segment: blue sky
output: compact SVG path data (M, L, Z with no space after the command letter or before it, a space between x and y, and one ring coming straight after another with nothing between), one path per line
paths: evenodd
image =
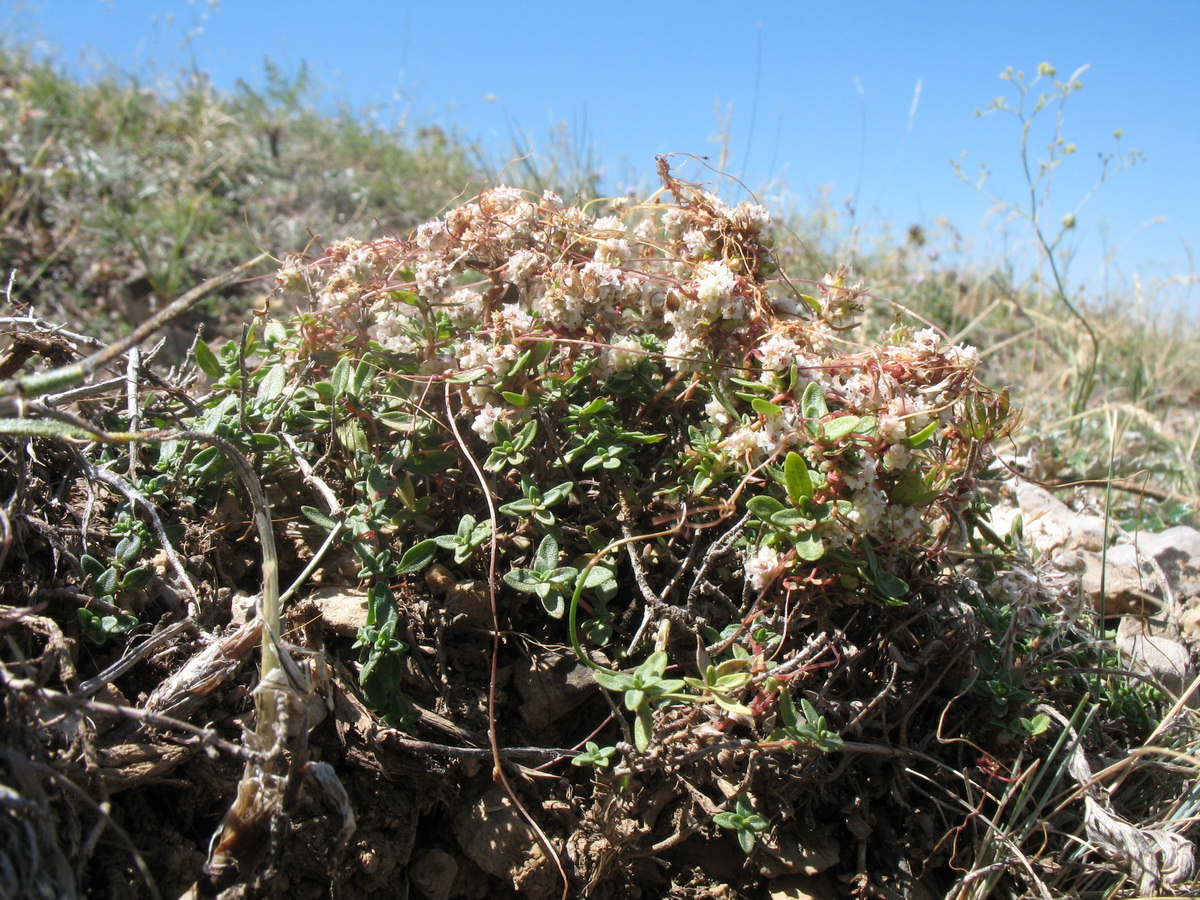
M689 2L419 2L207 0L41 0L0 3L0 26L83 74L109 63L170 73L195 65L222 87L261 81L264 56L293 73L303 59L328 96L371 111L384 125L436 123L480 141L494 157L505 154L519 132L544 149L559 126L594 147L611 190L654 184L654 155L677 151L720 158L724 131L728 168L772 206L811 207L821 195L840 212L851 199L866 235L889 226L898 237L914 222L935 233L941 217L969 240L973 259L1020 258L1030 249L1028 229L995 213L989 200L956 177L949 160L961 158L972 177L986 163L991 191L1007 202L1029 202L1019 160L1020 125L1011 115L975 116L994 96L1015 94L997 76L1009 66L1034 74L1040 62L1052 63L1062 79L1084 65L1083 89L1067 101L1063 134L1078 150L1055 174L1048 208L1050 225L1073 210L1101 173L1097 154L1116 150L1112 132L1123 130L1122 149L1141 151L1146 160L1103 183L1081 212L1069 239L1079 252L1070 279L1095 294L1103 289L1105 253L1116 253L1108 284L1188 279L1200 236L1200 1L910 2ZM1048 129L1031 134L1033 163L1043 158ZM1196 308L1195 293L1177 284L1170 298ZM684 177L708 177L693 166Z

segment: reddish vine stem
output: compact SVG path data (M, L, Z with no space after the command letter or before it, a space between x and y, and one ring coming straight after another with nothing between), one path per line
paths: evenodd
M464 441L458 427L452 406L453 397L450 382L444 383L446 415L457 444L473 471L487 502L491 533L489 548L489 570L488 585L492 624L492 642L488 694L488 738L493 760L493 775L523 818L531 827L548 858L553 860L563 881L562 900L569 900L570 879L560 855L549 838L520 800L504 772L496 722L496 702L500 633L496 588L498 547L497 538L497 514L493 495L482 469Z

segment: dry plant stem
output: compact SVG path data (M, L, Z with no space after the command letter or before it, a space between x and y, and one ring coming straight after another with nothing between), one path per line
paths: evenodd
M95 716L108 716L125 718L159 730L180 732L192 736L202 743L249 763L262 762L262 754L223 739L214 730L196 726L173 717L150 710L92 700L78 694L66 694L40 687L30 680L9 678L6 671L1 676L6 688L40 699L50 706L75 713L81 712Z
M0 382L0 398L13 402L25 397L38 395L77 384L139 344L156 331L213 293L235 282L263 261L271 257L269 253L263 253L253 259L202 283L169 304L137 328L128 336L77 363L47 372Z
M175 623L152 635L135 648L126 651L119 660L94 677L82 683L74 695L80 697L89 697L114 681L157 648L172 641L183 632L190 630L195 627L191 622L183 621Z
M89 794L61 773L49 766L35 760L21 759L20 764L35 769L45 777L60 785L64 790L93 811L129 853L145 885L150 897L156 900L162 900L154 879L144 858L124 828L114 821L105 806L96 802ZM11 751L5 749L3 752L6 757L12 757Z
M448 381L445 385L445 407L448 420L458 446L470 465L487 502L491 532L489 551L489 597L493 628L488 697L488 737L493 760L494 776L502 785L508 797L534 832L547 857L553 860L563 881L562 900L569 900L570 880L561 856L546 834L521 802L504 773L496 726L496 696L500 642L500 632L496 592L496 575L498 550L497 537L497 516L492 492L481 468L462 438L454 415L452 390Z
M150 520L166 556L177 576L186 588L192 603L189 614L192 618L197 620L200 613L200 598L178 555L166 534L166 530L153 504L131 484L114 472L92 465L80 457L84 470L90 479L103 482L115 488L133 504L142 508Z
M331 514L336 517L343 513L343 508L330 487L313 470L301 452L293 436L285 432L280 436L292 451L296 462L307 483L313 486L322 496ZM302 572L287 590L282 593L279 600L281 607L293 596L319 566L345 528L344 521L339 520L334 528Z

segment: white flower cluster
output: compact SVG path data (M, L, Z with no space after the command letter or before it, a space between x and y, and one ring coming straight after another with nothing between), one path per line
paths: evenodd
M842 334L863 306L864 293L844 266L817 283L818 298L802 297L785 278L773 283L771 216L758 204L731 206L700 189L672 181L673 202L597 205L597 214L566 205L553 192L537 197L502 185L418 228L410 241L340 242L311 268L287 261L276 279L281 290L305 293L331 326L342 329L346 343L370 340L426 376L465 374L461 388L475 432L490 442L497 421L511 425L530 415L527 407L505 400L525 390L533 374L515 368L531 348L551 346L552 360L564 370L587 357L594 378L607 379L636 370L676 381L720 435L710 446L723 468L747 479L795 451L803 456L814 480L815 500L833 512L806 527L829 548L868 538L884 543L944 532L950 512L936 509L958 473L977 465L957 424L973 390L977 356L971 347L951 346L937 330L894 326L873 345L850 345ZM746 577L762 588L786 560L774 546L762 546L746 560ZM733 379L756 388L755 400L731 387ZM814 391L822 398L817 413L806 400Z

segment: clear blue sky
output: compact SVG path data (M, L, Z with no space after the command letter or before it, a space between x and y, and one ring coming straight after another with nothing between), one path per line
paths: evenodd
M42 0L0 3L0 26L81 73L108 63L169 73L196 65L220 87L260 82L264 56L293 73L303 59L329 96L375 111L381 123L439 124L479 140L497 157L511 147L514 131L525 132L542 148L560 122L595 146L611 190L654 184L654 155L677 150L719 158L721 129L728 133L729 168L774 207L790 202L804 206L825 189L834 208L853 196L861 225L873 231L888 223L899 237L914 222L932 231L942 216L972 241L974 259L1028 251L1027 231L989 215L990 202L956 178L949 162L965 153L968 173L987 163L991 188L1007 201L1027 201L1019 166L1019 126L1011 116L975 117L974 112L1007 89L997 76L1009 65L1033 73L1041 62L1053 63L1062 79L1086 64L1082 89L1066 107L1065 135L1079 150L1058 172L1051 197L1052 223L1075 206L1100 174L1097 153L1114 150L1113 130L1123 129L1122 148L1141 150L1146 161L1104 183L1080 215L1071 239L1080 250L1071 280L1100 291L1104 247L1117 252L1112 282L1189 277L1200 239L1200 2L1155 0L898 2L891 0L828 2L571 2L419 2L208 0ZM1041 156L1047 132L1034 132L1035 160Z

